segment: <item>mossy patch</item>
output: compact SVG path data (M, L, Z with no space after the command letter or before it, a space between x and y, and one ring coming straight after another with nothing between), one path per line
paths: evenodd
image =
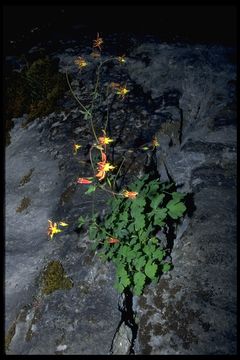
M9 350L9 347L14 336L16 331L16 322L14 321L10 327L5 337L5 349L8 350Z
M4 111L6 131L6 144L10 144L10 139L9 132L13 126L12 118L16 118L21 116L25 113L29 115L25 125L37 117L44 116L58 109L57 103L67 89L67 84L64 74L58 72L58 60L53 60L46 56L30 62L27 62L25 67L19 73L11 69L6 69L5 85L5 111Z
M17 209L16 208L16 212L20 213L26 209L27 208L28 208L31 203L31 199L27 197L24 197L21 201L21 202Z
M22 177L20 181L19 186L23 186L31 180L31 177L34 170L34 168L32 168L27 174Z
M74 286L72 280L67 277L63 267L60 261L54 260L47 265L47 266L43 273L42 278L42 289L43 293L47 295L57 290L64 289L70 289Z

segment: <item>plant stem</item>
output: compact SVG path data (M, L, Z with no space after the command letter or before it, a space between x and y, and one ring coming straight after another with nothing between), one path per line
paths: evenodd
M73 96L80 106L81 106L84 111L89 112L86 107L82 104L78 97L75 95L73 90L69 81L68 73L66 69L66 77L69 88Z
M126 159L123 155L123 159L118 170L114 180L113 187L115 190L115 186L116 180L118 176L118 174L119 174L123 164Z
M115 236L111 234L104 229L96 223L95 223L97 227L101 230L105 231L107 235L108 234L110 237L114 238Z
M91 116L90 119L91 126L93 134L95 138L96 142L98 142L98 138L97 138L93 122L93 117L92 115L95 101L98 87L100 76L100 70L103 64L113 59L108 59L100 63L97 69L97 76L94 90L92 100L90 111Z
M108 124L109 118L109 107L108 98L109 90L109 86L107 86L107 96L106 94L107 100L107 114L105 126L104 128L105 132L106 132Z
M113 195L120 196L124 196L122 194L114 192L115 191L109 190L108 190L103 187L105 185L99 185L99 188L102 189L102 190L112 194Z
M95 176L95 170L94 165L92 159L92 150L94 146L92 146L89 151L89 155L91 164L93 171L93 176Z

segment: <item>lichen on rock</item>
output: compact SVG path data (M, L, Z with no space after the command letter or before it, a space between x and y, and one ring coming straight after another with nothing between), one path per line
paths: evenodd
M73 286L73 282L67 277L63 267L60 261L54 260L49 263L43 273L42 278L42 290L44 294L48 295L57 290L63 289L64 290L71 289Z
M27 208L28 208L31 202L31 199L27 197L24 197L21 201L20 205L19 206L16 210L16 212L20 213L21 212Z
M31 168L27 174L22 177L20 181L19 186L23 186L31 180L31 177L34 170L34 168Z

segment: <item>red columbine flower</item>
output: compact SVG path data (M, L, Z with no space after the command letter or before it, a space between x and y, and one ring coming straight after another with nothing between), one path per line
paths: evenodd
M118 57L118 61L121 63L125 63L126 62L125 55L120 56Z
M103 40L100 36L99 38L99 33L97 33L97 39L93 41L93 48L98 48L101 52L101 45L103 44Z
M74 63L79 67L82 68L88 65L87 64L87 63L85 59L81 57L77 57L79 58L75 59Z
M101 130L103 131L103 136L98 138L99 144L103 145L107 145L111 142L113 142L113 139L110 139L110 138L106 136L106 134L105 130Z
M86 178L78 178L77 181L78 184L91 184L92 182L92 181Z
M111 244L119 243L120 241L116 238L111 237L109 238L108 239L108 243Z
M75 156L77 153L78 149L82 147L82 145L74 143L73 145L73 149Z
M106 154L103 152L101 152L102 156L102 161L97 163L98 167L98 172L95 176L99 178L99 181L103 180L105 177L107 172L115 168L114 166L107 162Z
M135 199L138 194L138 192L130 191L124 190L126 191L122 191L124 192L122 193L124 197L130 198L131 199Z
M122 100L125 96L129 91L126 87L127 86L122 86L118 88L117 93L118 95L122 97Z
M51 220L48 220L49 223L48 228L48 237L49 235L52 240L53 235L62 231L63 230L58 229L57 225L58 224L54 222L53 224Z

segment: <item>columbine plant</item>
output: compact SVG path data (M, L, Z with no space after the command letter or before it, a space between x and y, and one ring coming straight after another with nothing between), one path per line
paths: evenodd
M157 282L161 274L171 269L172 265L166 258L169 249L161 242L160 232L167 234L169 223L178 222L186 210L184 203L185 194L176 191L174 184L161 184L158 178L152 178L147 174L120 190L116 186L116 180L122 168L125 158L118 167L109 160L108 153L108 148L114 145L114 140L107 135L108 115L108 107L106 122L98 132L94 123L94 114L97 100L101 97L99 88L101 68L108 62L116 62L122 65L126 63L125 55L105 60L101 59L101 53L104 42L98 33L96 38L93 42L93 48L92 57L100 61L96 69L96 81L90 104L84 105L82 100L76 96L69 80L68 73L66 73L67 80L70 90L80 107L84 120L89 122L94 139L89 152L90 160L93 173L92 177L79 177L75 183L88 187L85 193L89 194L98 190L105 191L111 195L109 203L109 212L102 220L93 212L92 217L79 218L78 228L81 229L84 224L88 226L89 236L93 243L93 249L97 250L100 257L106 261L112 261L116 268L116 278L115 287L120 293L130 289L135 295L139 295L143 292L144 286L152 281ZM130 91L125 84L116 83L112 81L107 88L107 96L111 90L119 97L119 101L123 101ZM81 72L88 68L88 62L84 57L80 56L75 59L75 63ZM49 221L49 237L61 231L56 224ZM150 146L142 146L142 150L155 150L160 144L155 136ZM77 155L83 145L73 143L73 154ZM97 152L97 156L93 157L93 152Z

